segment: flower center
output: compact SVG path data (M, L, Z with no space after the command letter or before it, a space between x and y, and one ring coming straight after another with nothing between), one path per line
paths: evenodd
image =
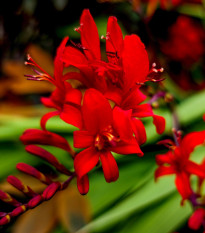
M109 147L115 147L118 141L119 143L120 139L119 137L114 135L113 132L113 130L111 126L110 126L103 131L98 134L97 135L95 139L95 148L99 150L101 150L105 149Z

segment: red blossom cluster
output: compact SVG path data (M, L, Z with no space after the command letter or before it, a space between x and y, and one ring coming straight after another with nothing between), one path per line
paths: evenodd
M205 50L204 45L205 37L205 33L202 27L196 22L192 19L186 16L180 15L182 16L179 16L176 22L169 29L169 39L165 41L161 41L160 46L161 49L163 53L173 60L178 61L185 65L190 66L201 58L203 57Z
M101 162L104 175L107 182L113 182L117 180L119 175L118 167L112 152L120 154L135 154L139 156L144 156L139 146L146 142L146 131L141 119L145 117L152 117L157 133L162 134L165 128L165 121L163 117L154 114L150 104L142 103L147 97L138 89L147 81L156 81L156 73L162 72L162 69L156 69L155 64L149 69L149 62L147 53L143 44L138 36L134 35L129 35L124 37L115 17L109 17L106 36L101 38L106 40L106 47L107 61L101 59L100 41L98 31L95 23L88 9L84 10L80 19L80 27L75 30L81 35L81 44L76 44L72 41L67 45L69 38L67 37L63 40L57 51L54 63L54 78L45 71L28 55L28 60L26 64L31 66L36 75L26 75L30 80L49 81L56 87L50 97L41 99L43 104L49 108L56 109L44 115L41 120L41 129L27 129L21 137L21 141L26 145L27 152L39 157L48 162L56 168L56 170L68 176L68 179L62 183L54 181L33 167L22 163L17 165L17 169L36 178L48 186L41 195L35 193L30 187L23 184L17 178L9 177L8 182L25 194L30 197L30 201L26 205L16 201L8 194L2 192L0 196L1 200L16 207L11 213L2 213L1 225L8 223L11 218L20 214L28 209L33 208L42 202L49 199L59 190L66 188L70 181L77 176L77 186L81 194L86 194L89 189L88 173L97 165ZM46 123L52 117L58 115L65 122L79 128L73 134L74 147L83 149L80 153L75 153L66 140L66 139L54 133L50 132L46 129ZM69 170L57 160L51 153L38 145L47 145L60 148L68 152L73 159L74 168L73 172ZM80 84L80 88L72 87L72 80L77 80ZM71 71L64 72L65 68L72 68Z
M81 44L72 43L66 47L68 38L65 38L58 49L55 64L54 79L43 73L29 78L39 80L48 80L56 86L56 89L49 98L42 98L42 101L45 106L54 108L57 110L49 113L42 117L41 124L42 129L45 130L45 126L48 119L55 115L60 115L61 119L67 123L76 126L80 130L74 132L74 147L85 149L74 157L74 166L78 182L78 189L82 194L86 194L89 190L87 173L91 170L101 161L106 181L111 182L117 180L119 174L117 165L111 151L122 154L137 154L141 157L143 154L139 146L146 141L146 134L144 126L140 118L151 116L156 127L158 133L163 133L165 126L165 122L163 118L154 114L149 104L141 104L146 98L139 89L141 85L152 78L152 74L156 69L149 70L149 65L148 56L144 46L138 36L134 35L126 36L123 40L123 35L115 17L109 17L107 27L107 32L106 37L102 37L106 42L106 47L107 61L101 60L100 41L97 27L88 9L84 10L80 19L80 27L75 30L81 34ZM83 87L83 92L72 87L68 81L73 79L79 81ZM77 68L77 72L70 72L63 74L64 67L72 67ZM34 61L29 56L27 64L36 65Z
M205 204L204 200L205 195L202 187L205 181L205 160L203 160L200 165L191 160L191 154L198 145L205 145L205 131L201 131L199 132L193 132L188 134L181 140L180 131L179 133L175 132L176 143L170 140L165 140L158 143L161 144L165 144L170 150L165 154L161 154L156 156L156 162L159 166L155 172L155 177L156 179L162 176L174 174L176 178L175 179L175 184L178 191L182 198L181 204L183 204L185 200L189 201L193 207L194 211L188 222L189 227L194 230L198 230L202 225L205 233ZM192 184L191 179L193 175L197 177L198 180L197 185L198 186L196 191L192 188Z

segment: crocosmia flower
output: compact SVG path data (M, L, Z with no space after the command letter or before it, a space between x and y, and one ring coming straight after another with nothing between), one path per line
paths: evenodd
M143 125L138 118L153 117L153 122L156 126L158 133L163 133L165 126L165 121L163 117L157 116L153 113L151 106L148 104L140 104L147 98L139 90L140 86L147 81L152 80L152 73L162 72L162 70L153 68L149 71L149 64L148 55L144 45L137 35L129 35L124 37L115 17L111 16L108 20L106 37L101 37L106 40L106 47L107 61L103 61L101 58L99 37L96 25L88 9L83 11L80 21L80 27L76 29L81 35L81 45L70 45L65 48L62 58L66 66L75 66L79 71L78 73L70 72L63 77L68 80L73 79L80 81L85 88L93 88L99 91L109 100L110 100L123 111L130 110L130 127L132 127L134 133L140 130L144 136L144 140L140 140L143 144L146 140L145 130Z
M111 152L114 152L122 154L135 154L142 156L143 154L136 140L133 136L132 129L130 126L129 122L131 111L124 112L118 107L111 108L108 100L98 91L93 89L90 89L85 92L82 109L82 113L83 129L79 131L74 131L74 147L79 148L84 148L84 150L76 155L74 162L74 166L79 180L78 184L80 192L82 190L81 185L81 180L91 170L101 161L105 178L107 182L111 182L117 180L119 175L117 164Z
M37 69L33 69L37 75L25 75L31 80L44 81L48 81L53 84L56 88L52 93L50 97L47 98L43 97L41 99L42 103L47 107L56 109L57 110L48 113L42 117L41 124L41 128L45 129L46 122L52 117L58 115L66 122L75 126L79 128L82 126L78 124L78 118L80 117L80 113L79 108L80 108L82 95L80 91L76 89L72 88L71 84L66 81L63 74L64 65L62 61L62 56L67 42L69 37L64 38L59 47L54 61L54 77L52 77L45 71L28 55L28 61L26 64L37 68L42 71L40 73Z
M187 135L180 141L179 140L178 145L171 141L164 141L169 143L170 150L166 154L158 155L156 157L156 161L159 167L157 169L155 173L155 177L156 179L162 176L166 175L175 174L176 178L175 179L175 184L178 191L184 200L188 199L192 194L192 190L190 184L190 175L195 175L204 178L205 176L205 172L201 166L190 160L190 155L193 151L195 147L205 142L205 131L200 132L194 132Z
M109 62L106 62L101 59L100 46L100 41L96 25L89 11L90 10L84 10L80 20L80 26L77 30L81 36L81 45L71 46L66 47L64 52L63 61L65 62L65 66L75 66L81 72L76 75L67 74L67 79L77 79L88 88L95 88L101 92L109 99L119 104L125 94L137 83L144 83L149 73L149 62L147 53L143 44L138 36L136 35L125 36L123 41L123 35L115 17L109 17L108 21L106 37L102 37L106 40L106 53Z

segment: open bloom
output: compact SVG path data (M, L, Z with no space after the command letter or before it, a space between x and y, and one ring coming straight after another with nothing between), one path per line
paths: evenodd
M35 69L32 69L38 74L33 76L27 75L29 79L34 80L41 80L39 81L45 80L51 82L56 88L52 93L50 97L42 97L41 100L43 104L47 107L56 109L57 110L48 113L42 117L41 126L44 130L47 120L56 115L58 115L66 122L75 126L79 128L82 126L78 125L80 114L80 108L82 95L80 91L76 89L72 88L71 84L66 81L63 74L64 65L62 61L62 57L66 44L68 40L68 37L64 38L59 47L54 61L54 77L52 77L47 73L28 55L28 61L26 64L36 67L42 71L42 73Z
M156 161L159 166L155 173L155 178L157 178L165 175L176 174L175 184L178 191L184 200L188 199L192 193L192 190L190 186L190 175L193 174L200 177L205 178L205 171L201 167L201 166L190 160L190 155L196 146L202 144L205 140L205 131L200 132L194 132L187 135L183 138L179 145L176 145L172 142L168 142L171 144L170 148L172 149L165 154L156 156Z
M108 62L103 61L101 58L99 37L96 25L89 11L90 10L84 10L80 20L80 26L78 29L81 35L81 45L76 47L70 46L66 47L64 52L63 59L67 67L71 65L77 67L80 71L80 73L73 75L67 73L67 79L77 79L88 88L95 88L101 92L109 99L119 104L123 97L136 83L144 83L149 72L149 62L147 53L143 44L138 36L136 35L125 36L123 41L123 35L115 17L109 17L108 21L106 38L106 50Z
M123 40L123 35L115 17L111 16L108 20L106 38L106 51L108 62L102 61L100 51L100 44L99 37L96 25L89 11L90 10L84 10L80 20L80 26L77 30L81 35L81 44L75 47L71 46L66 47L62 58L66 66L72 65L79 69L80 73L68 73L64 76L68 79L78 79L85 87L97 89L99 91L109 100L113 101L115 105L121 108L121 110L126 111L131 110L130 125L133 129L133 134L140 130L144 136L144 140L141 141L143 144L146 140L146 136L144 127L140 120L135 118L152 117L158 133L163 133L165 126L165 122L164 118L155 115L152 110L151 106L148 104L139 105L147 98L139 91L140 85L149 80L148 76L154 71L156 73L163 70L153 69L149 72L149 62L147 53L144 45L137 35L126 36Z
M131 112L129 111L124 112L120 108L116 107L112 109L107 99L99 92L93 89L89 89L85 92L82 109L83 130L77 131L74 132L74 147L79 148L84 148L84 150L77 154L74 160L74 165L75 171L78 177L78 187L81 194L84 190L88 191L88 187L83 189L81 186L84 182L82 181L90 170L92 170L101 160L104 175L107 182L117 181L119 174L117 164L111 152L114 152L124 154L135 154L142 156L143 154L137 142L133 136L132 130L129 123L129 116Z

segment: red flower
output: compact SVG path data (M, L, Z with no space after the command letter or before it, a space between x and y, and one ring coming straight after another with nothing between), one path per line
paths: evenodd
M144 45L137 35L125 36L123 41L123 35L115 17L109 17L107 26L106 45L106 51L109 63L101 60L100 49L100 44L99 37L96 25L89 11L90 10L84 10L80 20L80 26L78 29L81 35L81 45L77 48L70 46L66 47L63 58L66 66L72 65L76 67L80 70L80 74L73 76L68 73L67 78L77 79L83 83L87 88L95 88L104 94L106 98L110 99L116 103L119 103L123 97L122 95L127 93L137 83L144 83L149 72L149 65L148 56L144 46ZM83 52L80 51L81 48Z
M51 108L55 108L57 111L50 112L42 117L41 126L44 130L47 120L56 115L60 115L61 119L68 123L73 125L79 128L82 126L77 123L82 121L79 119L81 115L80 112L80 108L82 95L80 91L76 89L72 88L72 87L65 79L63 73L64 65L62 61L62 57L68 38L67 36L62 42L58 49L57 48L57 53L54 62L54 77L52 77L47 73L29 56L28 57L29 62L25 63L36 67L44 72L42 73L34 69L37 74L38 75L34 76L26 75L32 80L46 80L50 82L56 86L56 88L53 92L50 97L46 98L45 97L41 98L42 103L47 107Z
M197 164L189 159L191 153L197 145L202 144L205 140L205 131L200 132L194 132L186 135L183 139L179 144L179 146L177 146L172 143L170 152L169 150L166 154L156 156L156 161L159 166L155 173L155 178L166 175L175 174L176 176L175 183L178 191L181 195L183 200L188 199L192 193L192 188L191 190L189 178L191 174L197 175L197 176L205 178L205 173L201 166Z
M199 209L196 209L189 219L188 224L189 228L194 229L192 230L197 230L201 227L200 226L204 225L205 219L205 209L201 208L197 208ZM203 232L204 233L205 233L205 231Z
M175 24L173 24L171 28L169 30L169 40L161 42L161 49L164 54L168 55L171 59L185 63L189 65L192 64L200 59L203 55L205 50L204 48L204 44L205 34L203 28L194 21L192 19L185 16L179 16ZM186 33L183 32L186 31Z
M146 133L143 125L136 117L140 118L145 117L152 116L158 133L162 133L165 128L165 122L164 118L155 115L152 110L150 104L138 105L145 100L145 96L138 90L141 84L148 80L147 76L150 74L149 69L149 62L147 53L144 46L139 37L135 35L127 36L123 39L122 32L115 17L109 17L107 26L106 43L106 50L108 61L108 63L101 61L99 37L95 23L89 11L90 10L84 10L80 20L80 27L78 30L81 34L81 47L85 53L82 53L79 49L69 46L65 48L63 60L67 66L72 65L80 69L80 74L75 75L68 73L67 76L68 79L72 78L77 79L83 83L87 87L92 87L102 92L107 99L111 100L123 110L133 110L130 119L130 125L133 129L133 132L140 131L145 138L139 142L143 144L146 140Z
M141 104L146 98L146 97L139 89L135 88L136 89L133 88L130 92L125 95L122 102L121 101L120 107L125 110L133 109L132 110L132 120L134 120L136 116L138 118L151 117L149 116L153 117L153 122L156 127L157 133L161 134L164 132L165 128L165 119L162 117L154 114L150 104Z
M132 134L132 129L130 126L129 119L131 115L131 111L123 111L118 107L112 109L108 101L101 93L93 89L88 89L85 93L82 109L82 116L84 124L83 130L77 131L74 132L74 147L79 148L86 148L76 156L74 160L74 165L76 173L78 177L78 188L81 193L85 194L83 190L88 191L88 188L82 188L82 186L86 184L81 180L86 178L87 173L91 170L101 161L105 178L107 182L112 182L118 179L119 174L117 164L111 152L114 152L124 154L131 154L135 153L142 157L143 154ZM87 179L86 181L88 186Z

